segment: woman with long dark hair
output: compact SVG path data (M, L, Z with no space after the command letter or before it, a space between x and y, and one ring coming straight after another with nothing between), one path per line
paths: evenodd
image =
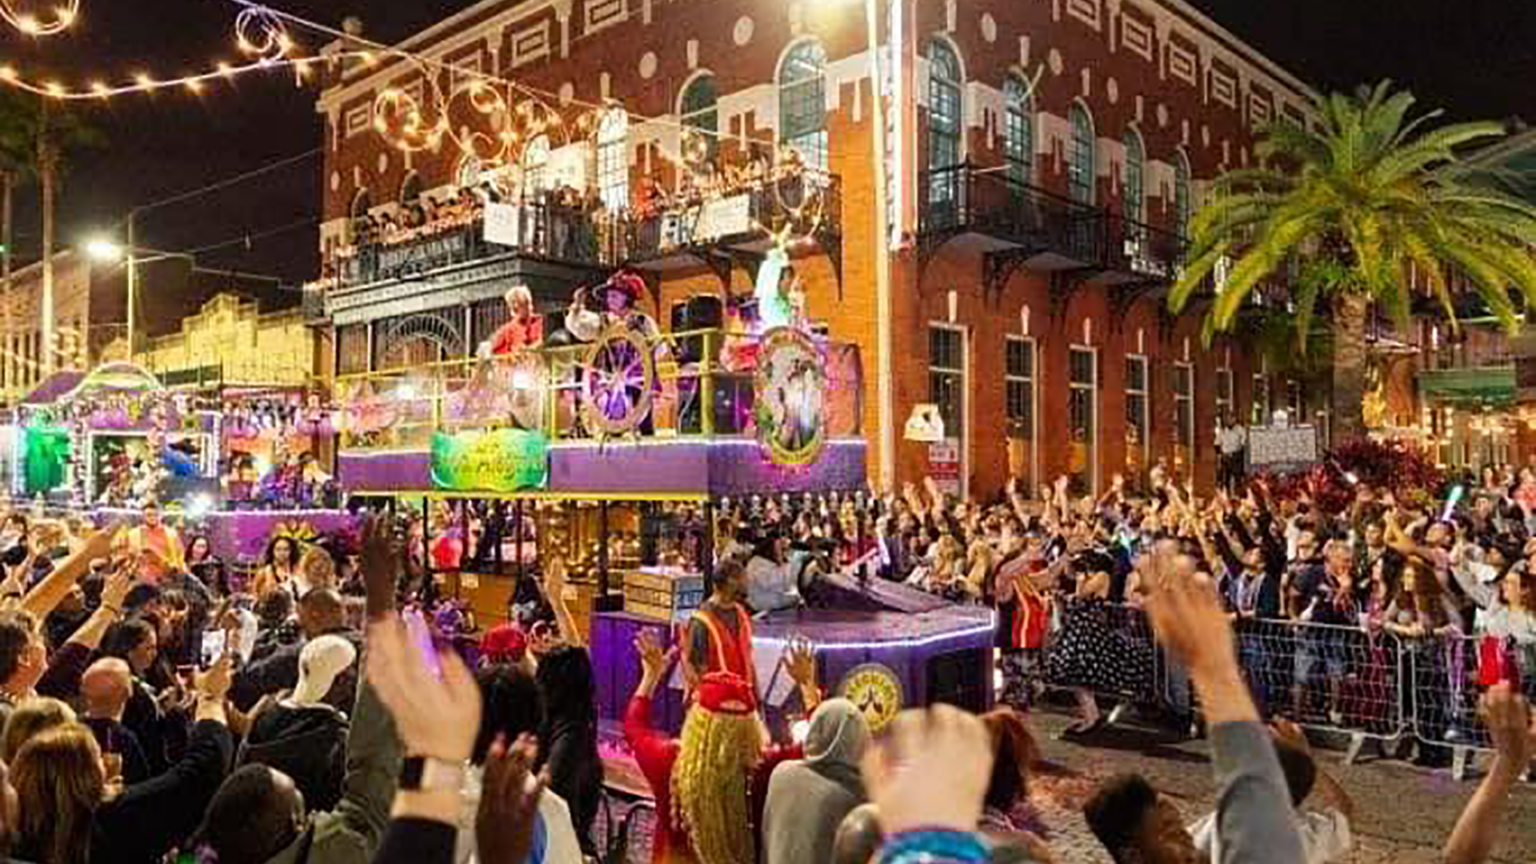
M274 536L268 545L261 566L256 573L252 588L252 592L258 599L275 590L283 590L292 591L295 580L300 574L300 554L297 542L293 538L285 536Z

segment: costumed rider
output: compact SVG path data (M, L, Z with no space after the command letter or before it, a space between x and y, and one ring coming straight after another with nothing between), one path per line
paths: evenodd
M726 557L716 566L714 587L711 594L689 620L682 666L690 692L696 695L700 684L711 676L730 675L740 679L755 701L757 683L752 651L752 629L750 613L745 604L748 591L748 577L745 566L734 557Z
M654 339L661 333L654 319L636 307L645 283L637 274L622 271L615 274L606 282L594 289L584 288L578 290L566 314L565 328L578 342L594 342L608 329L622 323L632 331L647 339ZM602 304L599 311L589 308L589 298Z
M490 338L480 344L477 354L481 359L515 353L520 350L538 348L543 342L543 318L536 311L530 290L524 285L513 285L503 297L509 312L508 321L495 331Z

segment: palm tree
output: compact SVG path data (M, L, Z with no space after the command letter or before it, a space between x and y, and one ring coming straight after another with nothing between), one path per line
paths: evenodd
M7 88L0 91L0 313L3 329L0 335L0 391L17 387L16 365L12 354L15 336L11 292L12 266L14 251L14 221L13 200L16 187L29 172L32 164L33 136L29 125L19 122L25 115L24 98L19 91Z
M1464 169L1458 151L1505 134L1504 125L1486 121L1427 128L1442 115L1438 110L1409 119L1415 98L1385 82L1352 95L1332 94L1313 105L1317 121L1310 128L1285 120L1270 126L1255 150L1260 167L1229 172L1215 182L1211 199L1191 220L1191 244L1184 269L1169 295L1170 308L1180 312L1219 265L1231 264L1207 315L1206 338L1232 327L1252 290L1278 272L1289 271L1298 349L1304 350L1319 301L1332 318L1332 412L1336 442L1363 436L1361 409L1366 369L1365 325L1377 309L1406 326L1413 292L1409 272L1455 324L1456 286L1468 285L1492 315L1513 332L1519 326L1519 307L1536 305L1536 264L1530 250L1536 243L1536 208Z
M57 347L54 343L53 279L54 213L60 174L70 158L79 151L98 146L102 140L100 134L64 103L49 98L8 91L0 105L0 164L13 164L5 161L12 157L17 170L6 174L10 178L17 176L21 165L27 165L40 181L43 225L41 257L42 293L40 311L42 337L41 364L44 375L53 370Z

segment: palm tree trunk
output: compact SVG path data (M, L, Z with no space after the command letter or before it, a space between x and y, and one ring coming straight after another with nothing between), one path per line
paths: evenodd
M1365 383L1366 361L1365 329L1368 307L1368 299L1346 290L1336 293L1333 304L1333 351L1331 409L1333 446L1364 438L1366 433L1362 407Z
M41 345L40 350L41 374L44 378L54 370L54 351L55 347L54 328L54 283L53 252L54 236L55 158L51 145L45 143L40 154L40 173L42 189L43 226L42 231L42 293L40 307L41 331Z
M13 196L16 177L15 172L6 169L0 176L0 306L3 310L3 333L0 337L0 392L8 393L16 388L15 373L16 369L11 353L13 349L12 273L13 207Z

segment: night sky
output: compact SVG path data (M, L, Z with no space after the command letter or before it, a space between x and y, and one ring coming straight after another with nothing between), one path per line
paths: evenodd
M1536 124L1536 2L1498 0L1189 0L1277 62L1324 90L1390 77L1457 119L1523 117ZM107 135L107 147L75 157L61 198L60 243L71 243L115 222L134 204L156 200L316 148L321 142L312 89L295 89L291 75L274 73L211 86L199 97L177 89L153 97L125 96L89 110L90 121ZM41 70L65 80L126 79L143 70L163 79L235 58L232 24L237 7L226 0L82 0L81 19L69 34L31 42L8 32L0 36L0 57L23 70ZM242 268L299 282L316 271L313 224L320 202L319 155L294 166L191 203L157 209L140 218L140 244L163 249L192 249L235 241L198 256L210 266ZM337 27L347 14L363 17L369 38L395 41L471 4L471 0L273 0L274 7ZM40 239L34 187L18 197L18 255L35 258ZM299 43L317 51L322 37L294 30ZM23 9L34 0L12 0Z

